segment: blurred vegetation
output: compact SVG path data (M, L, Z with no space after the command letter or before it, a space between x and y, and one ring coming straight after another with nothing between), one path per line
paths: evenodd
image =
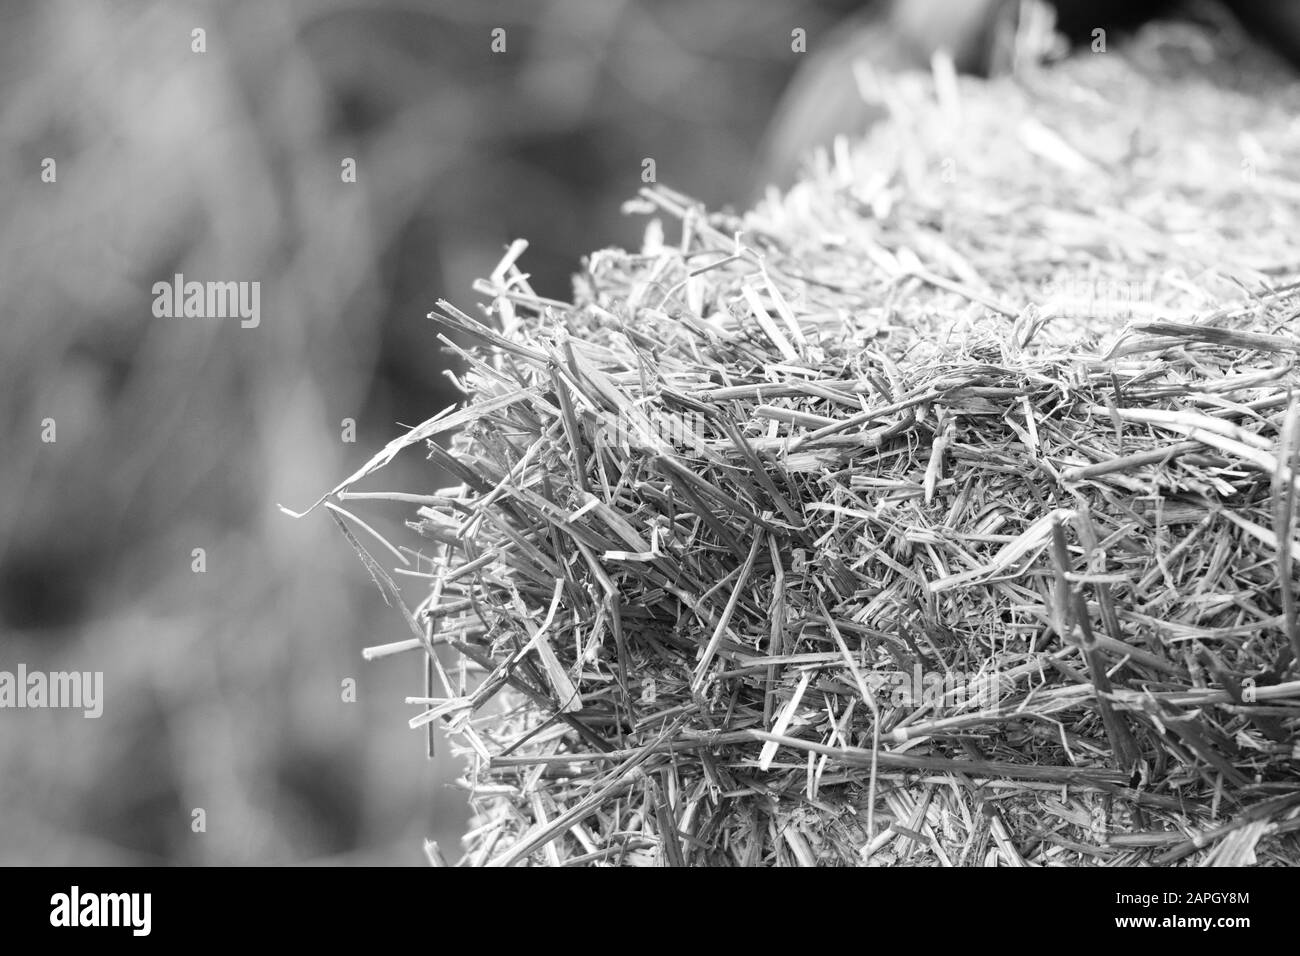
M745 198L756 143L792 67L790 29L805 27L811 48L854 3L735 0L468 2L21 2L0 11L0 375L5 379L0 414L0 669L103 670L106 711L98 721L61 711L0 712L0 863L124 863L419 862L422 836L454 843L465 823L464 796L447 785L460 768L421 757L422 737L405 729L404 695L421 692L419 666L410 656L364 665L358 650L404 634L324 515L293 522L273 505L304 506L409 424L452 402L427 312L439 295L470 307L471 285L519 235L533 243L523 262L539 292L563 296L583 252L636 241L643 224L622 220L617 207L640 186L641 159L654 157L659 179L719 206ZM189 279L261 281L262 325L243 330L235 320L154 319L151 285L180 271ZM415 454L390 474L394 486L438 481ZM507 53L489 51L491 28L507 29ZM358 183L340 182L342 158L357 159ZM42 158L57 159L57 183L40 182ZM357 444L341 442L341 421L357 419ZM358 703L342 703L340 683L356 678ZM193 28L206 29L206 53L190 52ZM39 441L44 418L57 421L57 442ZM207 572L191 571L192 548L206 549ZM205 809L207 832L191 832L192 809Z

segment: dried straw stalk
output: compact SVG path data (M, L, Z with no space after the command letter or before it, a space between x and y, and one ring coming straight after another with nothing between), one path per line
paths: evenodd
M423 650L431 685L412 726L442 725L466 755L478 820L467 841L467 864L989 864L1300 862L1295 496L1300 407L1295 398L1300 261L1297 94L1224 58L1214 72L1194 63L1203 37L1149 33L1133 59L1112 52L995 82L959 81L939 64L934 77L863 78L891 115L865 142L835 149L799 186L740 219L708 214L670 189L647 189L632 206L655 215L639 255L610 249L591 256L570 304L537 297L517 265L520 242L479 289L491 300L478 320L443 301L433 315L464 364L465 405L418 426L334 491L335 499L388 498L417 506L422 549L392 548L431 591L407 616L415 636L371 651ZM420 443L461 485L422 496L346 491L407 445ZM377 581L401 603L394 584L354 537Z

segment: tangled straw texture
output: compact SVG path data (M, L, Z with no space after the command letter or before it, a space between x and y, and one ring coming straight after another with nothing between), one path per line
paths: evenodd
M538 298L517 265L519 243L480 288L491 299L481 322L442 302L435 316L464 363L465 407L433 418L381 453L350 485L415 441L460 484L428 495L386 496L419 503L420 553L397 549L433 587L409 616L416 637L388 648L425 651L431 687L412 726L441 724L468 756L477 816L465 863L1008 865L1297 862L1300 815L1294 498L1300 412L1294 399L1300 185L1282 175L1300 161L1297 91L1223 66L1213 77L1194 64L1203 39L1146 38L1140 62L1161 64L1153 76L1113 53L985 84L950 76L863 79L890 116L863 142L824 155L804 182L740 219L710 215L666 188L647 189L632 205L653 215L641 254L607 250L591 256L570 304Z

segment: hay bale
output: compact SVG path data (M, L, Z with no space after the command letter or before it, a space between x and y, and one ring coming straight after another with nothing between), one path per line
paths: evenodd
M464 484L422 495L369 494L417 504L422 553L396 549L433 587L408 617L415 637L375 651L423 650L431 686L413 726L441 723L468 756L477 820L468 840L467 863L872 864L1298 863L1296 557L1294 510L1300 407L1294 399L1300 185L1284 176L1300 160L1299 93L1223 54L1205 66L1205 36L1171 28L1145 33L1136 55L1089 56L991 83L936 75L874 79L866 85L890 115L864 142L837 148L802 183L741 218L708 214L667 188L647 189L633 205L654 215L641 253L605 250L590 257L570 304L538 298L510 254L481 289L490 299L482 322L443 302L433 316L459 344L466 404L419 426L335 490L337 498L407 445L426 442L431 460ZM401 602L377 561L365 556L380 585Z

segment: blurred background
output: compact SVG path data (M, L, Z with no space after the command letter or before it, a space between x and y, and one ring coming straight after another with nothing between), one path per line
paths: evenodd
M532 243L522 263L540 294L566 297L581 255L607 245L637 244L645 223L618 214L641 184L642 158L655 158L658 179L718 207L746 201L757 143L794 66L790 30L804 27L811 50L856 3L759 0L352 2L73 2L8 0L0 12L0 670L103 671L103 718L56 710L0 710L0 864L420 863L426 836L456 855L467 812L448 760L428 760L402 697L422 692L420 661L412 654L364 664L359 649L407 635L324 512L294 522L274 506L304 507L403 430L453 401L428 313L440 295L469 310L478 298L471 288L517 236ZM154 318L152 286L178 273L193 281L260 281L261 325L242 329L237 319ZM415 450L369 485L420 491L443 483ZM362 510L379 528L400 537L399 512ZM491 30L506 29L506 52L491 52ZM356 159L356 183L341 182L341 161ZM55 182L41 181L45 158L55 159ZM342 440L347 418L357 421L355 444ZM194 29L204 29L205 53L192 51ZM193 549L204 548L206 571L193 570ZM56 423L55 442L41 441L45 419ZM346 679L356 680L356 702L342 700ZM191 828L200 807L206 831Z

